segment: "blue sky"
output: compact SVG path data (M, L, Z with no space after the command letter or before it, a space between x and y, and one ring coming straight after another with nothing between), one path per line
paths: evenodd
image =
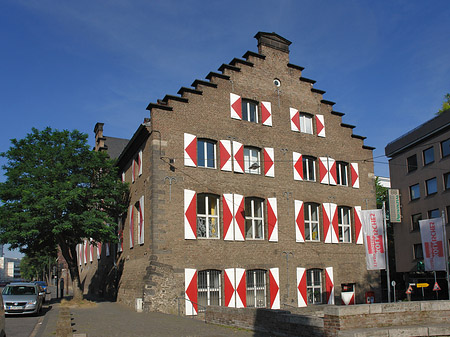
M0 152L8 149L11 138L22 138L34 127L41 129L47 126L59 129L77 129L89 134L93 146L93 129L96 122L105 122L105 135L130 138L144 117L148 117L147 105L168 94L176 94L180 87L187 86L236 57L240 58L248 50L257 51L254 35L259 31L275 32L291 41L290 62L304 67L303 76L317 81L315 88L327 91L323 98L336 102L334 110L344 112L343 123L357 125L353 133L367 137L365 144L375 147L375 175L389 176L387 159L383 157L385 145L400 135L433 117L442 104L444 94L450 91L450 4L446 1L352 1L348 0L332 1L248 1L98 0L94 1L4 0L0 2L0 101L1 113Z

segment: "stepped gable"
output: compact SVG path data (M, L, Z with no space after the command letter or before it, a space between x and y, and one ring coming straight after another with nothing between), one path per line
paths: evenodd
M218 69L219 72L210 72L206 75L205 80L196 79L191 85L192 88L188 87L181 87L177 92L180 96L171 95L167 94L162 100L157 99L157 103L149 103L146 109L150 111L153 109L159 109L167 111L173 111L173 107L170 105L170 101L175 101L185 103L189 103L189 99L185 96L188 94L202 95L203 91L198 87L203 86L213 88L217 88L217 84L212 82L213 78L229 81L231 76L225 74L226 71L241 72L242 66L247 67L254 67L254 63L249 61L251 57L259 59L264 61L267 57L261 53L261 46L266 46L284 52L289 53L289 47L292 42L275 33L259 32L254 36L258 41L258 53L252 51L248 51L243 55L243 59L237 58L233 58L228 64L224 63ZM311 92L315 94L324 95L326 91L314 88L315 80L304 77L300 75L299 81L311 84ZM287 63L287 67L302 72L305 68L291 63ZM325 105L334 106L336 103L332 101L321 99L320 102ZM332 110L330 113L337 116L343 117L346 114ZM354 129L355 126L341 122L341 127ZM352 138L363 140L368 137L351 134ZM362 144L362 148L372 150L376 148Z

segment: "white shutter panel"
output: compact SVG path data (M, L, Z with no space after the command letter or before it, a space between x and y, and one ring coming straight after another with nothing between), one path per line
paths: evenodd
M138 162L139 176L143 175L142 174L142 166L143 168L142 162L143 152L141 149L138 154Z
M225 306L228 307L236 307L236 286L235 269L233 268L229 268L224 270L224 292Z
M231 93L230 94L230 106L231 118L239 120L243 119L242 118L242 108L241 97L238 95Z
M334 282L333 271L333 267L327 267L326 270L326 296L327 304L335 305L334 294Z
M363 244L363 235L361 217L361 206L355 206L354 209L355 229L356 244Z
M290 112L291 130L296 132L300 132L300 126L299 113L297 109L291 108L290 107Z
M235 271L236 280L235 284L236 294L236 308L242 308L246 307L246 273L245 269L240 268L236 268Z
M271 103L269 102L261 102L261 110L262 120L262 124L268 126L272 126L272 120Z
M194 135L186 133L184 133L184 164L185 166L196 167L197 165L197 137Z
M298 303L298 307L306 307L307 305L307 289L306 272L305 268L303 268L297 267L297 287Z
M235 240L234 239L234 211L233 194L224 194L223 197L223 204L222 202L223 208L223 230L224 240L229 241Z
M304 206L303 201L297 200L294 201L295 213L295 218L296 238L296 242L303 242L305 241L305 237L304 212Z
M197 231L196 229L197 221L197 217L196 193L195 191L184 189L184 225L185 239L191 239L195 240L197 236L196 235Z
M324 243L332 243L332 228L331 230L332 224L332 216L330 213L330 203L323 203L322 206L323 221L324 239Z
M278 226L277 205L277 199L275 198L268 198L267 201L268 224L268 229L269 239L267 239L271 242L278 242Z
M279 268L270 268L269 272L269 276L270 298L270 309L280 309L280 301L279 280Z
M328 158L326 157L320 157L319 160L319 167L320 183L325 184L329 184L329 177Z
M244 207L244 203L245 201L243 196L242 195L234 194L234 222L235 226L234 230L235 240L238 241L244 241L245 235L245 222Z
M185 271L185 310L187 316L197 315L198 310L197 299L198 295L197 280L197 270L195 269L186 268Z
M316 115L316 127L317 135L320 137L325 137L325 129L324 116L322 115Z
M300 153L294 152L293 153L293 164L294 180L303 181L303 165L302 156Z
M329 180L329 184L332 185L337 185L337 178L336 165L336 161L333 159L328 157L328 164Z
M129 208L129 232L130 248L133 248L134 244L134 207L131 205Z
M243 145L237 141L233 141L233 162L234 172L239 173L244 173L244 160Z
M359 188L360 186L359 172L358 163L351 163L351 179L352 187L355 188Z
M219 142L220 154L220 169L223 171L232 171L232 158L231 145L231 141L229 140L220 140Z
M331 235L332 243L339 243L339 238L338 219L338 212L337 205L333 203L329 204L330 209L330 213L331 219L330 217L331 224L330 228L331 232Z
M144 244L144 231L145 227L144 220L144 196L140 196L142 197L139 199L139 217L138 240L138 244Z
M265 149L264 147L264 172L266 177L273 177L275 176L274 171L274 150L275 149L266 147Z

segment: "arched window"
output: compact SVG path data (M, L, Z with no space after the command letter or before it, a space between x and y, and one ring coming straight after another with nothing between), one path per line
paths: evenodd
M198 297L199 311L204 311L204 306L215 305L221 306L221 272L218 270L205 270L198 272Z
M218 196L210 194L200 194L200 192L197 196L197 238L219 238L219 221L218 214L219 200Z
M322 302L322 270L320 269L311 269L307 270L307 296L308 304L321 304Z
M247 288L246 297L246 302L247 307L266 307L267 290L266 287L267 284L266 279L266 270L255 269L257 270L246 270L246 284Z

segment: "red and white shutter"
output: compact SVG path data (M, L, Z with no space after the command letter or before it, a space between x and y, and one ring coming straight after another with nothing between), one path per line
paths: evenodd
M332 185L337 185L337 175L336 166L336 162L334 159L330 158L328 158L329 179L329 184Z
M273 177L275 176L274 171L274 150L275 149L266 147L265 149L264 147L264 173L266 177Z
M293 131L300 132L300 123L299 114L298 110L294 109L295 108L290 108L290 112L291 130Z
M139 150L138 155L138 175L141 176L142 174L142 167L143 167L142 163L143 151L141 150Z
M138 221L139 225L138 232L138 244L144 244L144 200L144 196L141 196L140 200L139 198L139 206Z
M136 163L134 159L132 159L131 171L132 175L132 182L136 181L135 180L135 169Z
M358 188L360 187L359 178L359 174L358 163L351 163L351 179L352 187L354 188Z
M125 182L126 176L125 177L125 172L122 172L121 178L122 182Z
M320 183L325 184L329 184L329 175L328 162L328 158L326 157L320 157L319 160L319 173Z
M230 94L230 104L231 118L235 119L242 120L242 108L241 97L235 94L231 93Z
M87 264L88 256L89 253L88 248L88 244L86 239L84 239L84 264Z
M244 173L244 149L242 144L236 141L233 141L233 162L234 172L239 173Z
M362 221L361 223L361 206L355 206L354 209L355 229L356 244L363 244Z
M330 203L323 203L322 206L323 221L324 239L324 243L332 243L332 224L331 222L332 216L330 213Z
M104 245L106 246L105 253L105 254L107 257L110 256L110 243L108 242ZM123 242L122 243L123 245Z
M246 307L246 273L245 269L240 268L236 268L235 270L236 282L235 281L236 289L236 308L242 308Z
M236 282L235 274L235 270L234 268L224 269L224 294L225 306L228 307L236 307L236 289L235 280Z
M330 221L330 225L331 243L339 243L339 237L338 235L339 231L338 222L338 212L337 205L333 203L329 203L329 213L328 213Z
M219 141L220 155L220 169L223 171L232 171L231 145L231 141L229 140L221 140Z
M298 200L294 200L295 216L296 239L296 242L304 242L305 240L305 235L304 214L304 205L303 201Z
M243 196L238 194L234 194L234 226L235 224L234 230L235 240L238 241L244 241L245 235L245 222L244 203L245 201Z
M303 162L301 153L293 152L293 164L294 180L304 181L303 180Z
M280 309L280 301L279 280L279 268L270 268L269 273L269 278L270 300L270 309Z
M223 208L223 239L229 241L235 240L234 239L234 211L233 194L224 194L222 200L223 198L223 204L222 202Z
M317 135L320 137L325 137L325 129L324 116L322 115L316 115L316 127Z
M197 237L197 229L196 231L197 217L196 193L195 191L184 189L184 225L185 239L191 239L195 240Z
M130 244L130 248L133 248L134 244L134 208L135 207L131 206L129 208L129 234Z
M268 224L268 233L269 239L268 237L269 242L278 242L278 226L277 205L277 199L275 198L268 198L267 201Z
M334 284L333 271L333 267L327 267L325 271L326 285L326 300L327 304L335 304L334 295Z
M186 268L185 271L185 311L187 316L197 315L198 311L197 299L198 295L197 280L197 270L195 269Z
M79 264L81 267L82 263L82 258L83 260L82 254L83 256L82 251L82 244L79 244L77 245L78 255Z
M102 243L98 242L97 245L97 259L100 260L101 256L102 247Z
M197 165L197 137L194 135L186 133L184 133L184 164L185 166L196 167Z
M261 102L261 108L262 124L268 126L272 126L272 120L271 103L269 102Z
M298 303L298 307L306 307L307 305L307 287L306 272L305 268L302 268L298 267L297 270L297 287Z
M90 257L89 261L92 262L93 262L94 249L94 245L92 239L91 237L89 243Z

